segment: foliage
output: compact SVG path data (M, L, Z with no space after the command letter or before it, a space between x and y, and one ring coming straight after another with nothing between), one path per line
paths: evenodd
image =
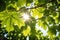
M29 40L59 40L60 36L60 0L0 0L0 39L5 40L3 39L9 40L7 39L11 40L9 39L14 40L18 40L16 39L21 40L26 40L27 36L29 36ZM48 35L44 36L40 29L37 29L36 26L39 28L43 28L46 32L47 29L47 34ZM29 19L26 19L26 21L23 17L24 13L25 14L29 15ZM6 34L7 34L7 37L3 36ZM56 34L59 33L58 35Z

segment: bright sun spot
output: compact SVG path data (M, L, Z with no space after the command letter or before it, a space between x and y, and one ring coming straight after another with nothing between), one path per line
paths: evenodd
M23 18L25 21L29 19L29 15L27 14L23 14Z

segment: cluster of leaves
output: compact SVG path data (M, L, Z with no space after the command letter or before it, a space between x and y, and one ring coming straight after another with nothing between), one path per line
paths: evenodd
M16 39L17 40L19 37L18 35L21 34L20 37L23 37L21 36L25 37L25 39L24 40L26 39L27 36L30 36L29 38L31 39L29 40L38 40L39 39L40 40L40 39L42 34L38 32L42 32L39 30L37 30L36 25L37 23L38 27L42 27L45 31L48 27L47 35L52 38L54 38L54 39L55 40L55 38L53 37L57 36L56 35L58 31L60 33L60 0L0 0L0 22L1 20L0 25L1 23L0 27L2 30L2 31L0 31L1 34L4 35L4 33L8 33L10 35L8 37L12 35L10 33L12 32L13 34L12 38L15 38L13 37L17 36ZM24 21L24 20L22 16L22 15L26 13L30 16L29 19L29 20ZM6 31L8 32L6 32L2 33L2 32L3 30ZM43 39L46 38L42 36L43 38L41 40L45 40ZM57 35L59 35L57 38L60 36L60 34ZM38 37L35 39L33 38ZM20 38L22 40L24 39L22 38L22 39ZM47 40L49 39L48 37ZM16 30L16 34L15 33Z
M16 31L12 31L9 33L4 29L6 28L0 28L0 40L26 40L27 37L29 37L29 40L59 40L59 37L50 38L47 36L42 36L41 32L39 31L35 34L37 35L31 36L33 35L27 36L22 35L24 34L19 33Z

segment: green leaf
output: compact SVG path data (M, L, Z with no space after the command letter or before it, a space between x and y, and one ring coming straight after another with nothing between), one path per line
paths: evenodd
M55 23L55 20L51 17L47 17L46 20L46 22L49 22L49 24Z
M57 0L58 4L60 4L60 0Z
M47 23L40 20L38 20L38 24L40 28L41 26L45 31L47 28Z
M60 32L60 24L57 26L57 30Z
M34 1L32 0L26 0L27 5L28 3L32 3Z
M6 8L6 3L2 0L0 0L0 12L5 10Z
M43 16L43 12L42 14L43 10L40 9L36 10L38 9L33 9L32 11L32 15L34 18L39 17L37 18L42 18ZM39 11L40 10L42 11Z
M16 11L16 10L13 6L9 6L7 9L10 11Z
M19 18L20 19L17 18L15 18L11 21L13 21L14 25L17 25L19 29L26 24L24 22L23 20Z
M7 15L9 14L5 11L2 12L0 12L0 20L3 20L8 17Z
M45 9L44 11L44 15L47 16L51 15L49 14L49 10Z
M26 4L26 0L18 0L18 4L17 2L18 7L24 6Z
M14 27L14 30L18 31L16 32L21 32L18 26L16 25L12 26Z
M9 32L14 30L13 25L11 20L13 19L9 18L7 21L6 26L6 30Z
M56 27L50 27L48 31L48 34L51 35L49 36L56 35L56 31L57 32L55 28Z
M22 32L24 36L28 36L31 30L29 25L27 28L28 29L23 30Z
M44 4L48 1L46 0L38 0L39 3L37 4Z

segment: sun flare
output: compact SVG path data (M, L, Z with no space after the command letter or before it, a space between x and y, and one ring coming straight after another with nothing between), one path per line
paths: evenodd
M29 20L29 15L27 14L23 14L23 19L26 20L24 21Z

